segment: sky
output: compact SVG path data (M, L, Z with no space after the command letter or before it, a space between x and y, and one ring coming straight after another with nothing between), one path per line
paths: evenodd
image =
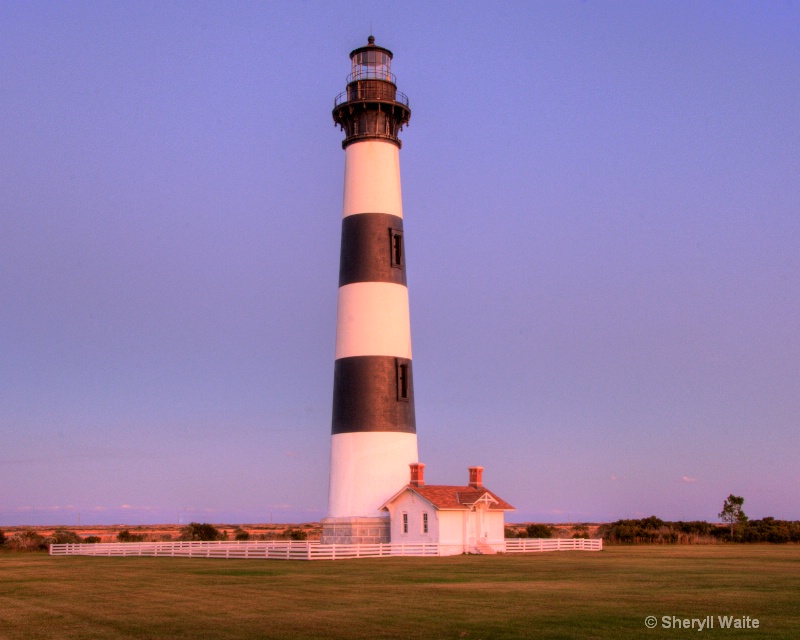
M407 2L290 2L49 2L8 0L0 4L0 525L297 522L316 521L326 513L344 155L330 112L350 70L348 54L372 35L395 54L392 70L413 111L400 150L420 458L429 484L466 484L468 465L483 465L485 484L517 508L508 521L606 521L637 517L715 521L728 494L742 495L749 517L800 518L800 2L784 1Z

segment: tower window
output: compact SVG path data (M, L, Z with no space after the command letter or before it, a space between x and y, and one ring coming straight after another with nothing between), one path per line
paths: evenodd
M390 244L391 266L398 268L403 268L404 264L403 231L396 229L390 229Z
M396 363L397 385L397 399L406 401L409 399L410 387L410 380L409 361L405 360L397 359Z

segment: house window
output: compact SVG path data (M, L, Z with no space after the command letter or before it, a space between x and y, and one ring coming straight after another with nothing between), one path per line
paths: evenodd
M397 399L407 401L409 397L410 381L409 360L396 359L396 374L397 378L396 382L397 386Z
M428 523L428 514L427 512L423 512L422 517L422 533L424 534L428 534L429 530Z
M390 238L390 245L391 267L403 269L404 263L403 238L403 234L402 230L394 229L389 228Z
M402 514L402 533L404 534L408 534L408 513L404 512Z

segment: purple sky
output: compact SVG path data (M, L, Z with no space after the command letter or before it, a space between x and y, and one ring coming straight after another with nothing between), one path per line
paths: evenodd
M328 2L5 2L0 5L0 525L101 523L309 521L323 517L326 507L344 153L329 111L349 72L348 53L374 32L377 44L393 49L399 88L410 97L412 116L401 153L420 457L429 483L464 484L467 465L483 464L485 484L518 508L511 521L611 520L638 516L714 520L729 492L744 496L747 515L800 519L800 8L797 2L691 2L404 3Z

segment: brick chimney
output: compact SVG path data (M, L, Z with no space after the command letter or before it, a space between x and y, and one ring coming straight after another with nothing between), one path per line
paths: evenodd
M473 488L482 488L482 477L483 467L477 466L469 467L469 486Z
M424 471L425 463L413 463L408 466L410 466L410 485L418 487L424 486Z

